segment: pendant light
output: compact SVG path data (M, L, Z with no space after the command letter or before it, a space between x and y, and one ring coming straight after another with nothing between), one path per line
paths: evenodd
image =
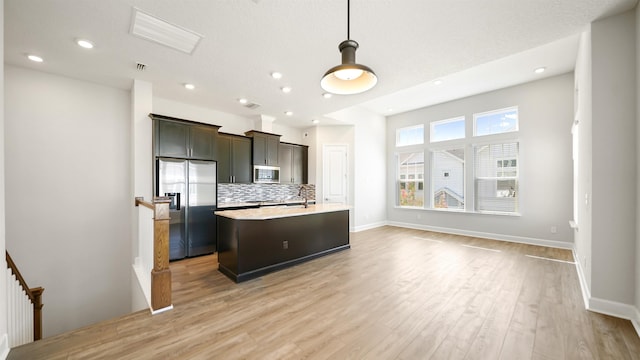
M347 39L339 44L339 49L342 55L342 64L334 67L328 70L323 77L321 81L321 87L327 92L340 95L358 94L373 88L377 82L377 77L372 69L364 65L357 64L355 60L355 53L359 45L356 41L350 39L350 0L347 0Z

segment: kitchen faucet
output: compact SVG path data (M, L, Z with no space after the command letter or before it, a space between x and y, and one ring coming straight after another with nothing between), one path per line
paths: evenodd
M301 197L302 192L304 189L304 194L303 198L304 200L303 204L305 208L308 208L308 201L306 192L306 188L305 188L304 184L299 187L298 197Z

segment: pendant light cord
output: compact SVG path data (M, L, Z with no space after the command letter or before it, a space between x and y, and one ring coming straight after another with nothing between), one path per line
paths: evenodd
M347 40L350 40L350 0L347 0Z

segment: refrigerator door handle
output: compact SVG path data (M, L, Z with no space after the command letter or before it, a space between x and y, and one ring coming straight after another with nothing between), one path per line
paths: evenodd
M176 193L176 209L178 212L181 208L180 203L181 205L181 195L180 193Z

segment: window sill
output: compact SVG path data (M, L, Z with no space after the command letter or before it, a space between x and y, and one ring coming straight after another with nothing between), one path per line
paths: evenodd
M522 217L521 213L517 212L516 213L502 212L478 211L468 211L461 209L450 210L440 209L425 208L421 207L397 206L397 205L393 208L401 210L418 210L430 212L451 213L463 214L482 215L492 215L516 217Z

